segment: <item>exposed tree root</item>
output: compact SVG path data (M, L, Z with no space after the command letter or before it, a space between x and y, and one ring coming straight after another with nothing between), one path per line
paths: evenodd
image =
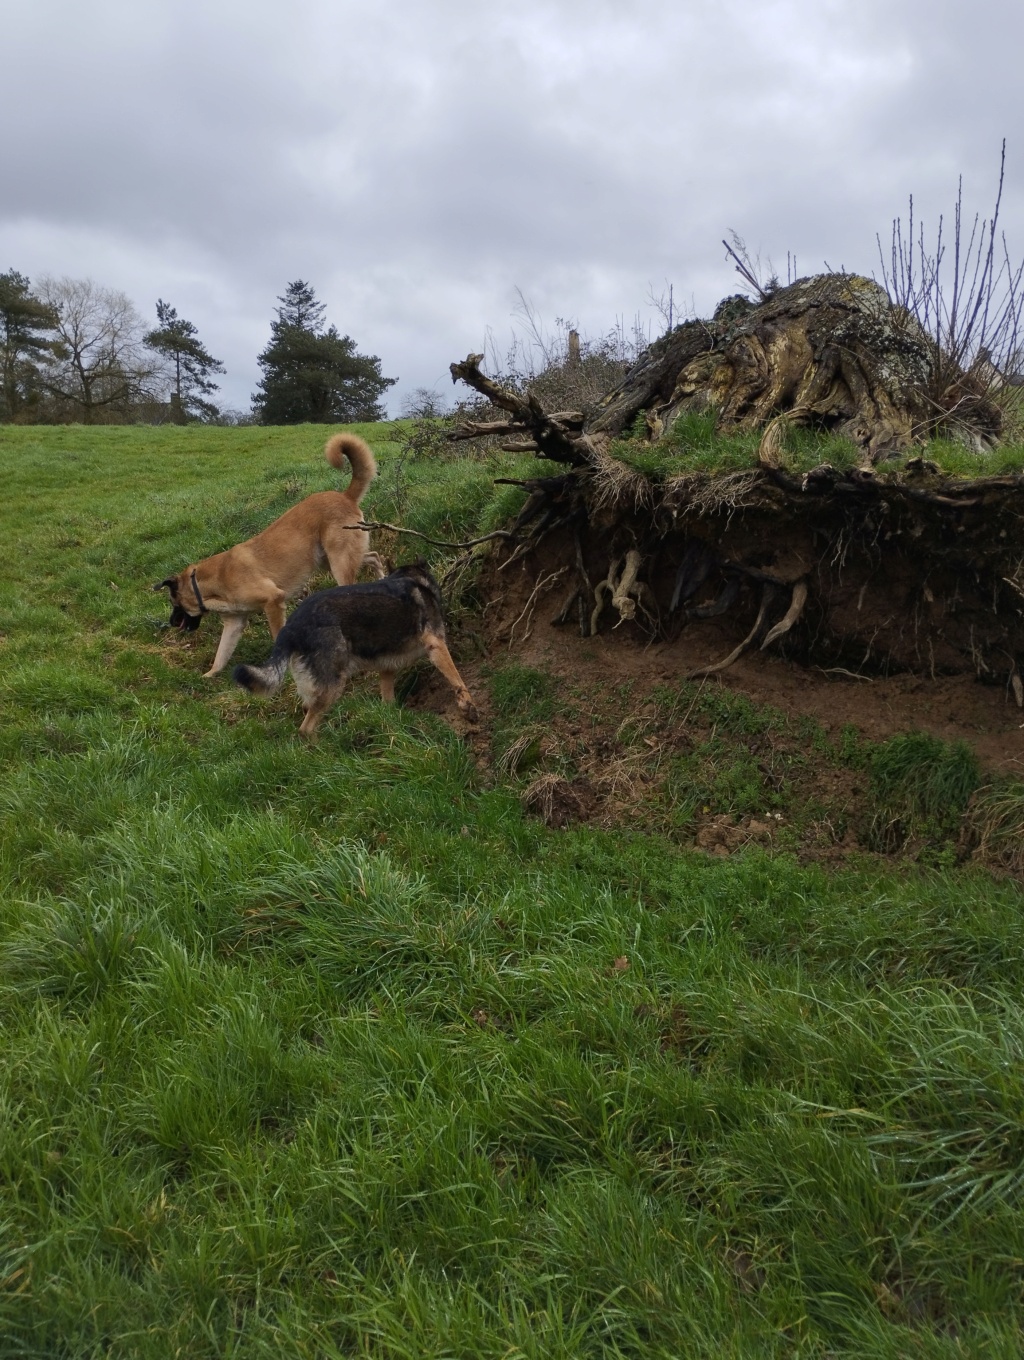
M644 588L643 584L636 582L641 563L641 554L634 549L627 552L620 573L618 558L609 564L607 577L598 583L594 590L595 605L591 615L590 632L592 636L597 633L597 625L604 606L605 595L610 593L612 605L620 615L620 621L633 619Z
M761 644L761 651L765 650L772 642L789 631L800 618L808 597L808 587L806 581L800 580L794 584L792 592L791 603L783 618L770 629Z
M515 641L523 642L529 637L531 629L534 609L538 598L546 589L550 589L565 573L568 568L563 566L539 578L535 584L527 602L509 630L509 650ZM519 623L526 619L525 629L522 638L515 639L515 631Z
M688 611L691 618L698 619L708 619L722 616L728 612L736 602L740 594L741 584L738 575L732 575L727 578L719 593L711 603L703 606L698 606Z
M611 439L644 412L652 436L687 408L694 362L732 363L699 328L682 328L654 346L623 387L584 423L579 412L545 413L534 397L505 390L479 371L480 355L451 368L509 418L468 423L454 437L512 436L542 457L569 465L560 475L520 481L528 497L512 529L484 537L508 542L498 553L498 570L526 562L535 573L528 614L567 568L571 577L550 621L559 626L576 616L583 638L596 634L610 598L619 619L645 637L668 639L710 620L746 636L720 661L692 672L695 677L718 674L759 641L762 650L782 642L788 655L829 671L865 678L900 669L931 676L964 672L1001 685L1024 708L1024 476L1016 474L970 479L949 478L921 457L909 459L904 466L836 468L826 463L797 475L783 465L783 436L788 425L821 420L828 409L849 423L873 408L880 422L861 442L867 454L880 454L909 438L911 401L897 412L896 396L858 385L874 371L867 344L871 308L879 301L871 285L854 299L805 289L756 320L715 320L738 343L733 358L764 353L773 364L805 359L810 366L785 401L761 368L737 369L733 394L750 389L729 408L740 426L767 418L757 466L721 475L686 470L658 484L611 455ZM856 316L857 352L788 350L780 339L795 316L808 346L827 306L833 319ZM788 605L769 628L773 606L784 598ZM609 563L609 544L622 545ZM680 364L690 374L680 387Z
M777 593L777 587L771 583L765 583L762 592L760 607L753 627L744 639L722 661L690 671L685 678L689 680L710 676L722 672L734 663L757 639L763 627L770 605Z

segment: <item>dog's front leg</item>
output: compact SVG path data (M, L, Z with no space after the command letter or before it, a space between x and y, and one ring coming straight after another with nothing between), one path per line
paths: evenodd
M451 657L444 639L434 634L423 633L422 642L430 661L444 676L455 689L456 702L459 709L470 722L475 723L479 720L477 711L470 694Z
M233 653L247 621L247 615L226 615L224 619L222 631L214 661L210 669L205 673L204 678L208 678L217 674L225 668Z

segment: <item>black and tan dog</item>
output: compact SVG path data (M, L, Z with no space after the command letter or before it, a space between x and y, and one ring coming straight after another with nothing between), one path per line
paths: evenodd
M354 473L346 491L324 491L307 496L254 538L185 568L181 573L154 586L153 590L169 589L172 605L171 626L192 632L208 611L223 615L223 628L213 664L204 675L213 677L227 665L250 615L263 611L275 639L285 623L285 603L299 592L316 569L326 564L340 586L354 582L364 562L382 576L384 570L376 554L369 551L369 532L349 527L363 522L359 504L376 471L376 461L368 445L356 435L345 433L333 436L325 445L325 458L339 470L347 457Z
M447 648L440 589L424 562L398 569L378 581L315 592L298 606L278 635L271 656L263 666L238 665L233 672L235 682L254 693L268 695L278 690L290 668L306 711L299 733L312 738L326 711L339 699L350 676L361 671L379 671L381 698L393 703L395 672L426 655L455 689L458 708L470 722L477 721L477 710Z

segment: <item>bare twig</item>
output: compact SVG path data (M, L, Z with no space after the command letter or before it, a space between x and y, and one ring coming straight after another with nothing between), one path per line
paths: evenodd
M386 530L401 534L414 536L435 546L450 549L467 549L495 539L512 540L517 536L509 531L497 530L477 538L461 542L449 542L436 539L414 530L383 522L361 522L357 524L341 526L346 529L367 531Z
M938 419L958 423L957 407L970 407L971 399L1002 387L1006 379L1016 377L1021 361L1021 327L1024 320L1024 261L1014 264L999 224L1005 176L1006 144L1003 140L999 176L991 218L983 219L977 213L968 224L963 214L963 185L961 176L954 205L951 250L943 217L939 218L933 249L926 243L923 224L915 221L913 200L911 196L906 227L900 217L893 221L888 261L878 238L882 282L896 306L919 323L931 343L932 372L929 386ZM960 418L969 424L969 409Z

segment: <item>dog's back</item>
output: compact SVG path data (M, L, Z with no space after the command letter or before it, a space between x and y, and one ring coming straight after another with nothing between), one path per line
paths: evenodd
M235 682L255 693L268 694L277 691L290 667L307 709L302 732L311 734L323 713L339 697L349 676L362 670L380 671L382 696L393 700L393 673L427 654L455 687L460 708L475 721L475 708L447 650L440 590L425 564L417 563L375 582L334 588L315 593L298 606L278 635L272 654L262 667L239 665L234 672Z
M296 608L277 637L268 665L283 674L288 665L299 661L324 680L358 669L397 669L408 662L403 660L393 666L385 664L388 659L423 652L419 640L426 631L444 637L444 626L439 587L430 574L418 566L399 569L379 581L332 588L314 593ZM233 674L237 682L248 688L260 687L250 682L251 674L266 668L238 666Z

